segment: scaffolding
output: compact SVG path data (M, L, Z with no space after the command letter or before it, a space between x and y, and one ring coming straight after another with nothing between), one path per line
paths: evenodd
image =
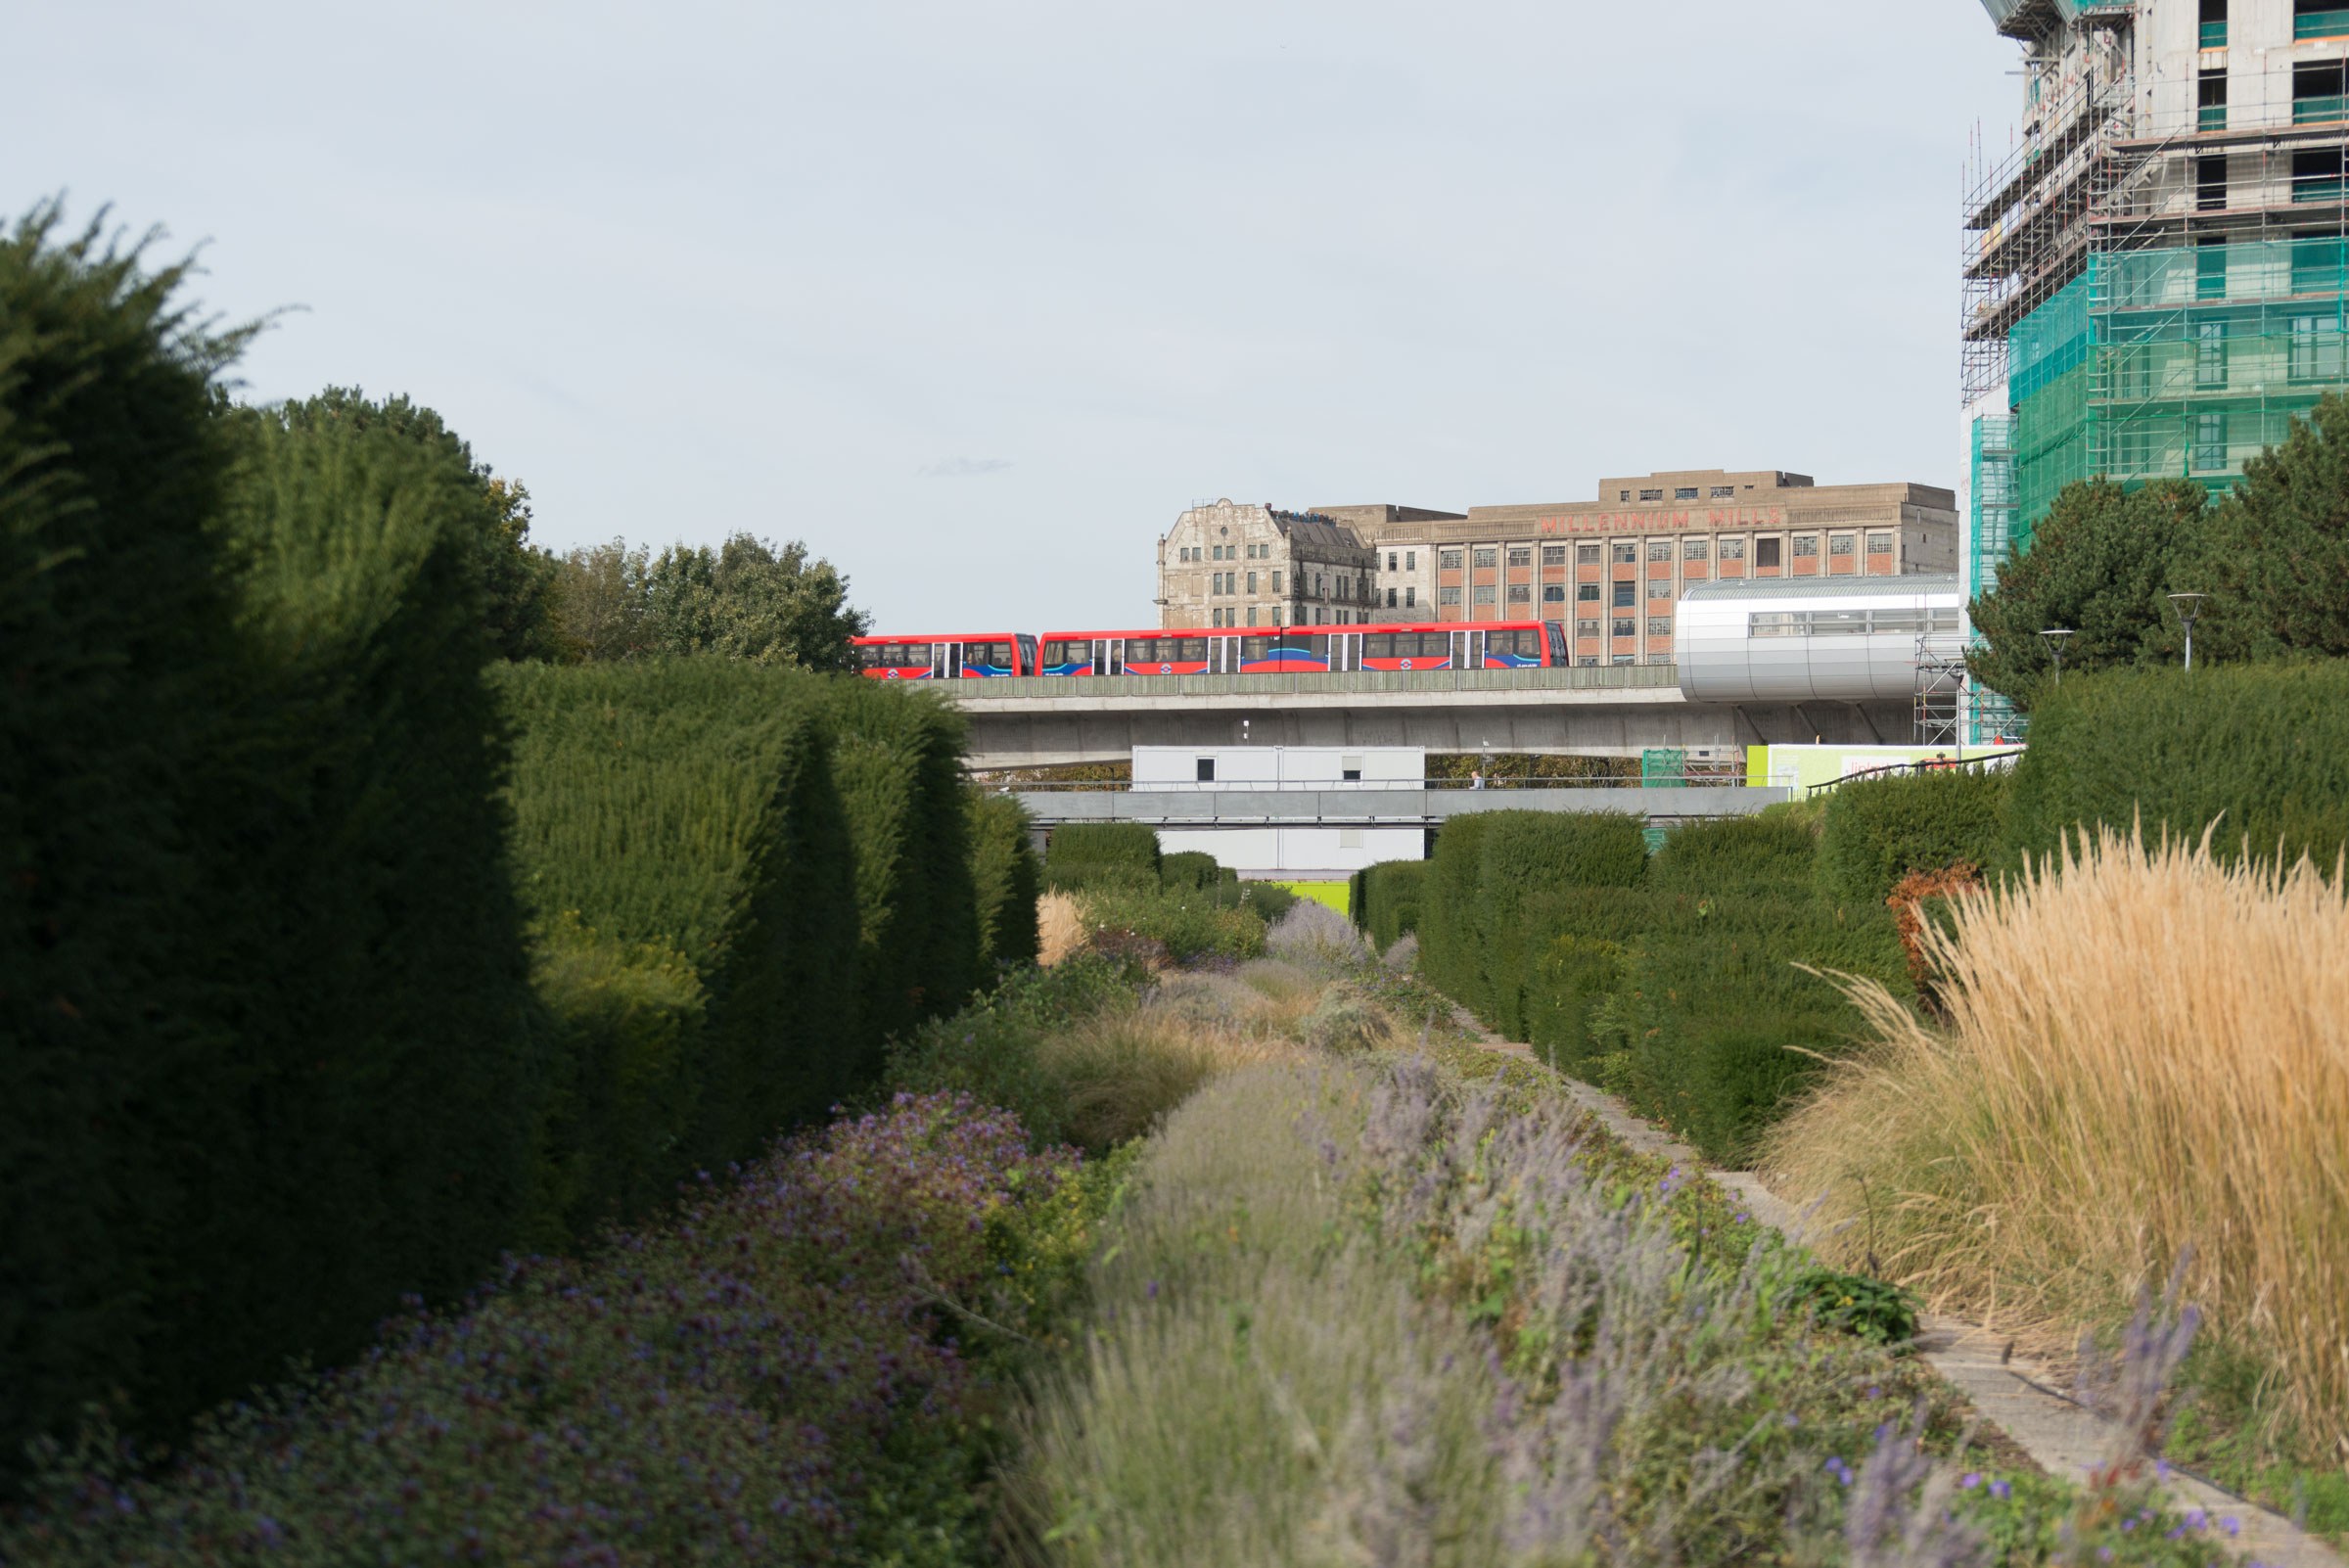
M2019 147L1994 166L1975 159L1965 196L1960 385L1972 431L1968 592L1994 587L1999 565L2022 550L2065 484L2098 476L2131 485L2183 479L2220 495L2326 393L2349 389L2349 39L2340 10L2296 15L2293 49L2230 48L2227 23L2202 23L2199 49L2159 60L2136 48L2136 7L2069 0L1998 0L1990 7L2001 30L2025 42L2030 100ZM1972 692L1974 740L2018 733L2020 720L1996 693Z

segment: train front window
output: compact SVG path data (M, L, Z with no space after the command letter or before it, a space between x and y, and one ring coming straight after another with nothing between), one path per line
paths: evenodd
M1084 659L1079 651L1079 645L1066 640L1052 640L1043 643L1039 663L1044 666L1051 667L1085 663Z

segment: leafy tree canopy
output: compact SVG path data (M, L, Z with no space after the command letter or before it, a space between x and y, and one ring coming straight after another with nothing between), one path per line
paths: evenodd
M732 535L717 548L675 544L654 557L620 540L572 553L564 562L555 593L556 617L566 652L571 658L592 661L637 656L710 653L773 666L836 671L852 669L848 639L866 630L869 619L847 603L847 581L829 562L812 557L798 540L778 547L745 532Z

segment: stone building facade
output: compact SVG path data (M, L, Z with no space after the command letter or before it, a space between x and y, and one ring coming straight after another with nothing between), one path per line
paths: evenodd
M1343 623L1538 620L1561 623L1577 664L1672 662L1677 600L1685 585L1721 578L1881 576L1957 571L1959 524L1953 492L1912 483L1819 486L1808 477L1779 471L1693 470L1606 479L1591 501L1472 507L1464 514L1387 505L1332 505L1313 509L1315 551L1350 564L1367 555L1367 595L1310 607L1347 612ZM1188 511L1160 547L1163 625L1249 624L1212 618L1219 607L1248 600L1216 595L1187 577L1197 566L1176 552L1193 547L1184 527L1216 508ZM1278 518L1267 508L1233 508Z
M1347 525L1325 514L1279 511L1268 506L1221 500L1188 508L1159 542L1158 592L1162 627L1180 627L1362 623L1371 620L1377 595L1376 555Z

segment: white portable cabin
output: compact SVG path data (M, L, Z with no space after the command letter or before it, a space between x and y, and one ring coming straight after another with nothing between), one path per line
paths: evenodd
M1283 796L1420 788L1425 782L1425 748L1388 747L1280 747L1236 745L1200 747L1136 747L1131 754L1135 791L1162 790L1226 797L1266 791ZM1337 880L1379 861L1423 858L1426 837L1422 824L1291 825L1242 819L1212 826L1160 828L1159 837L1164 853L1204 852L1249 880Z

